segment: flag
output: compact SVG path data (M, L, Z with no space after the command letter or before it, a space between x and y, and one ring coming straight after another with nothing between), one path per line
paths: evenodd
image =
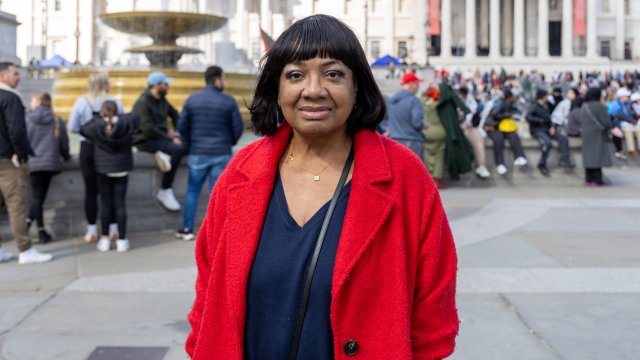
M268 52L275 42L275 40L270 36L261 28L260 29L260 35L266 52Z

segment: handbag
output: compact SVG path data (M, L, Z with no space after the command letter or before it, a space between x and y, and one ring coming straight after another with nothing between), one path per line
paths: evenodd
M593 121L596 125L596 126L602 130L603 138L606 142L611 142L614 136L619 138L623 137L622 131L619 128L615 127L608 130L605 127L602 123L598 121L592 113L588 106L586 104L583 106L587 114L587 117Z
M308 302L311 284L325 237L328 227L330 221L337 202L344 186L353 161L354 153L353 144L343 169L342 174L330 203L321 228L308 269L301 298L297 322L290 351L290 360L296 360L303 325Z
M518 130L518 126L516 122L513 117L510 117L502 119L498 125L498 130L501 132L506 133L510 133L514 132Z

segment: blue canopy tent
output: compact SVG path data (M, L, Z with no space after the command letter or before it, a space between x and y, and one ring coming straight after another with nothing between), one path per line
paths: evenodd
M384 56L375 60L371 65L374 66L387 66L392 62L396 65L401 65L402 63L400 60L388 54Z
M42 67L56 67L67 66L71 66L74 64L73 63L65 59L61 56L57 54L55 54L55 55L48 59L42 60L39 62L39 66Z

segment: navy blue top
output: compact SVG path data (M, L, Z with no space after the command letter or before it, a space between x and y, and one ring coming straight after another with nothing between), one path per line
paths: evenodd
M245 360L288 359L297 320L300 303L308 268L329 204L329 201L315 213L304 226L300 227L289 213L282 182L278 173L268 207L260 240L248 281L245 338ZM330 319L331 290L334 263L351 186L349 182L343 189L335 208L326 235L313 278L297 358L310 360L333 359L333 340Z

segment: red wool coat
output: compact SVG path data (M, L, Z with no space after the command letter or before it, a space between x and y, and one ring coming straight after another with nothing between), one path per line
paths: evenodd
M438 193L423 164L408 149L371 131L364 130L357 133L354 139L355 153L351 190L334 266L330 319L333 333L335 359L441 359L453 353L459 323L455 303L455 285L457 261L453 239ZM242 360L246 306L246 288L250 271L259 240L278 165L292 131L286 124L274 136L266 137L246 147L235 156L215 186L205 219L197 238L196 257L198 272L196 283L196 298L188 318L193 328L186 341L186 351L195 360L213 359ZM354 356L346 356L345 345L350 340L357 342L358 350Z

